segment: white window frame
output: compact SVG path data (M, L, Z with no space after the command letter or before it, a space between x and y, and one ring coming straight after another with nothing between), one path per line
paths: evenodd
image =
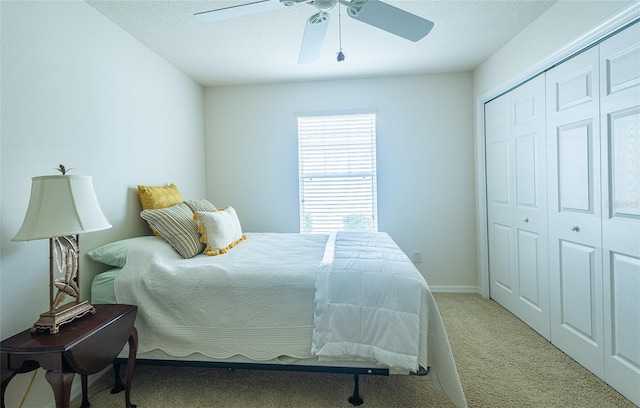
M326 233L341 230L378 231L377 212L376 125L377 115L375 111L348 112L315 114L298 114L298 146L300 233Z

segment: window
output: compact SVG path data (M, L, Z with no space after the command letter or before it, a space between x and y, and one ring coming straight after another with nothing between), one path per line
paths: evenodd
M308 116L298 116L299 171L300 211L300 231L304 233L324 233L342 230L377 231L376 153L376 113L361 113L359 114Z

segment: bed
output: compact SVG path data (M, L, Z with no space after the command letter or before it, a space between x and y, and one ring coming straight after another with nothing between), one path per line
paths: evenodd
M198 255L186 260L163 238L156 236L139 237L108 245L90 253L91 258L117 267L96 276L92 284L92 303L126 303L138 305L138 364L205 364L219 367L322 371L354 374L354 394L348 399L354 406L362 403L358 390L358 375L363 374L428 374L432 381L458 406L467 406L441 316L426 281L392 239L384 233L283 234L279 233L246 233L241 243L221 256Z

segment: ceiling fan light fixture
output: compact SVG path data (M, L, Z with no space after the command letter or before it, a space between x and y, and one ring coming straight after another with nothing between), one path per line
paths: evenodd
M313 15L308 19L308 23L313 25L322 24L326 23L329 19L329 14L323 11L320 11L320 12Z
M334 8L339 0L313 0L313 5L320 10L325 12L330 10Z

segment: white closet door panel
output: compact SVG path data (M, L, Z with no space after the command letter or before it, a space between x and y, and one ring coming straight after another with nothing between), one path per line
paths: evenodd
M631 27L600 44L601 68L601 108L603 192L602 198L603 216L602 222L604 261L603 267L605 340L605 380L634 403L640 406L640 23Z
M529 134L515 139L516 165L516 202L519 207L539 208L540 203L537 202L536 167L536 134Z
M487 129L487 139L492 140L509 139L510 135L511 119L509 100L504 95L489 102L485 105L485 125Z
M511 115L510 100L508 96L502 96L486 104L485 113L487 165L487 207L488 215L490 286L491 297L507 309L512 311L515 307L515 291L517 287L517 277L515 271L515 248L512 227L513 214L512 169L512 153L511 130L512 122Z
M611 299L611 348L613 357L636 371L640 369L640 296L640 258L632 257L623 254L611 253L611 282L610 289L612 294Z
M604 379L604 368L602 351L602 328L601 261L600 250L592 246L565 240L559 240L559 284L557 298L557 306L553 307L552 326L552 340L554 344L599 377Z
M497 300L502 300L499 294L504 293L510 298L513 294L514 289L512 273L512 237L510 226L493 223L493 250L491 254L493 257L492 268L492 277L495 287ZM511 303L510 299L507 303Z
M486 108L488 117L487 124L487 142L486 146L487 152L487 195L490 223L496 223L502 226L511 227L512 219L511 209L513 201L512 196L511 178L512 156L512 144L510 138L510 118L507 111L509 107L501 100L491 101Z
M609 251L605 251L610 255L605 267L605 336L606 340L605 359L605 381L634 403L640 406L640 262L640 258Z
M586 65L572 71L555 81L553 90L551 90L553 96L553 101L549 107L556 113L560 113L569 110L574 110L581 107L588 112L591 110L591 105L598 102L598 98L597 77L598 73L597 66L590 65ZM575 59L585 59L580 55L564 63L560 70L564 71L567 65L577 65ZM591 52L586 50L585 54ZM594 82L594 74L596 77Z
M489 172L491 177L490 192L491 204L507 208L511 206L510 170L511 164L510 155L511 145L508 140L492 142L489 147L490 153L490 168Z
M579 117L577 122L570 111L565 116L568 123L560 122L552 126L555 137L548 138L549 152L549 230L555 239L564 239L586 243L594 247L600 248L601 234L600 163L599 154L600 150L599 131L597 115L599 111L595 110L592 118Z
M630 88L637 88L640 84L640 45L637 38L638 30L637 26L633 26L629 28L601 44L603 68L603 84L605 88L602 96L606 96L624 91Z
M546 178L545 97L544 76L539 76L485 105L487 168L487 201L489 228L489 260L491 297L548 339L550 335L549 311L547 230L546 213Z
M542 81L542 76L522 85L520 88L514 90L512 95L514 111L514 126L523 126L531 123L534 128L537 126L536 122L541 119L544 119L544 110L540 111L540 106L537 102L537 94L531 92L532 88L536 87L540 84L535 83Z
M551 341L562 350L600 377L604 377L601 216L599 81L599 59L598 48L594 47L548 71L546 75L547 97L547 160L549 240L549 260L551 327Z
M613 112L609 112L607 120L609 125L605 132L608 136L608 146L603 146L609 151L606 158L609 164L608 172L610 173L610 198L608 202L609 216L617 220L635 222L640 216L640 100L635 105Z
M512 130L515 161L514 165L515 177L514 217L513 224L516 230L517 279L518 283L516 315L546 338L550 338L549 287L548 256L547 191L546 168L545 81L544 76L539 76L518 87L511 92L513 111L513 126Z
M595 292L597 287L596 282L597 277L596 270L597 257L595 248L573 242L561 240L560 245L560 284L561 324L585 340L596 343L598 340L596 320L597 312L597 305L595 301L597 297Z
M596 184L594 180L594 162L592 153L594 133L592 120L587 120L575 123L564 124L556 128L558 173L559 197L558 195L559 206L558 210L562 213L571 212L593 214L594 210L594 194L593 189Z
M540 278L538 271L542 268L546 269L545 265L540 265L538 255L543 248L540 248L541 238L539 234L522 230L518 230L517 240L519 287L520 301L527 303L528 307L535 309L540 314L545 306L545 302L543 298L545 292L540 283Z
M546 148L545 101L544 76L539 76L515 89L511 93L514 115L514 120L512 132L514 141L515 171L516 178L515 182L516 190L515 205L517 213L516 222L524 220L517 217L525 214L529 216L528 226L530 229L543 228L546 223L547 200L546 171Z

